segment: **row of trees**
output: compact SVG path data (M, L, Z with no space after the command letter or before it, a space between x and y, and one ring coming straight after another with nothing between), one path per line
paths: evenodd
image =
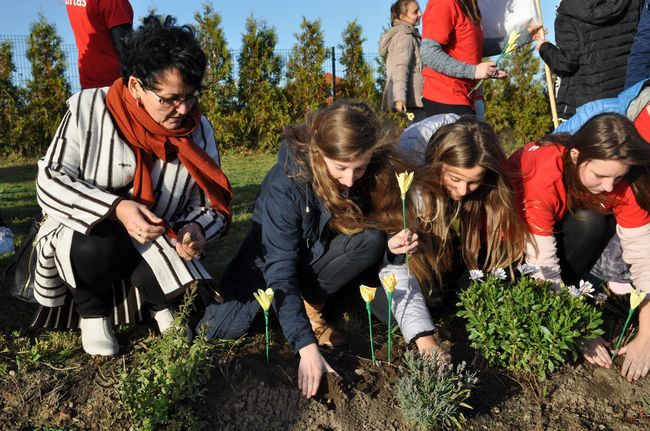
M303 19L285 69L282 58L275 52L277 37L275 29L262 20L248 17L238 57L238 77L234 77L234 63L224 35L221 16L207 3L195 16L198 39L209 59L201 104L204 112L211 121L223 150L243 152L275 150L283 128L289 123L301 121L307 112L326 104L329 96L329 85L323 72L323 65L328 56L320 21ZM70 87L65 78L65 63L60 40L55 29L42 15L31 27L27 56L32 65L32 76L25 87L17 87L11 82L14 69L10 43L0 43L0 153L28 156L43 155L65 110L65 101L70 95ZM534 78L540 65L529 53L521 53L509 61L515 72L511 80L486 84L485 97L489 121L500 131L514 133L513 139L537 137L549 130L550 122L541 84ZM349 23L343 33L339 61L343 68L343 74L337 82L337 97L364 100L379 109L385 74L382 62L377 61L378 79L373 79L373 67L364 60L362 44L366 41L356 20Z

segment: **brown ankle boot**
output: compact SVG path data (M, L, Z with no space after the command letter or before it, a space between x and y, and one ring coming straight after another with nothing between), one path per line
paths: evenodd
M313 331L319 345L334 347L337 347L346 344L346 340L344 335L335 329L326 322L322 315L324 304L312 304L304 300L302 300Z

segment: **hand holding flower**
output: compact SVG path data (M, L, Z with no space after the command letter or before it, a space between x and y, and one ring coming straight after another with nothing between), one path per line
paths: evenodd
M394 254L406 254L404 253L412 254L416 252L419 244L418 241L418 236L416 233L412 233L408 228L401 231L397 234L391 237L388 241L388 247L390 252Z

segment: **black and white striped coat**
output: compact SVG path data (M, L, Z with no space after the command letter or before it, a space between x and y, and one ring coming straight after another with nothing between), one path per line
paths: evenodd
M45 156L38 164L37 197L46 217L36 238L38 257L35 279L35 297L40 304L47 307L58 307L64 304L67 285L74 289L76 285L70 261L70 247L74 231L87 235L96 224L111 214L119 199L130 196L135 169L135 155L119 135L105 104L106 88L85 90L72 96L68 101L67 111ZM167 162L155 159L151 172L156 201L152 211L173 225L180 222L193 221L202 225L207 241L218 238L224 231L225 216L209 207L207 197L178 160ZM151 267L165 294L171 296L178 294L194 280L211 280L210 276L197 259L186 261L179 257L168 236L163 235L153 242L143 245L132 239L133 244ZM204 116L192 136L192 140L219 163L219 153L209 121Z

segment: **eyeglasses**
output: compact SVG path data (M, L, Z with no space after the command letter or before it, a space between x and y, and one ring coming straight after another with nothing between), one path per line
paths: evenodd
M154 95L157 99L160 105L171 108L172 107L177 107L184 103L188 105L192 105L201 95L201 90L196 90L191 94L184 97L179 97L165 98L159 95L155 92L144 85L140 79L137 79L138 83L144 90L148 91Z

